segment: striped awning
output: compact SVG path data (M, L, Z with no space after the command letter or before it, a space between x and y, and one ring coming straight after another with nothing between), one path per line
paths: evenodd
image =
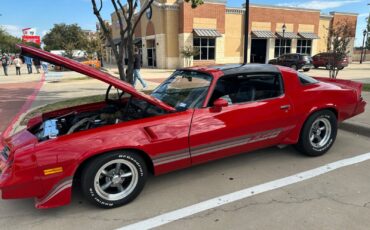
M193 33L197 36L200 37L221 37L222 35L215 29L193 29Z
M273 32L269 31L252 31L252 37L257 38L276 38L275 34Z
M295 39L299 38L301 37L296 34L297 33L291 32L285 32L283 35L283 32L278 32L276 33L280 38Z
M301 38L306 39L318 39L320 38L317 34L308 32L299 32L298 34Z

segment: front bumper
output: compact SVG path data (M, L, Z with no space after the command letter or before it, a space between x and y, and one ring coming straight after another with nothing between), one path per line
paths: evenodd
M35 170L29 170L29 168L24 167L15 165L13 160L11 156L6 157L6 156L0 153L0 181L1 199L9 199L30 198L35 197L42 192L42 188L40 180L34 179L36 178L32 175L29 173ZM4 150L4 146L0 144L0 151Z

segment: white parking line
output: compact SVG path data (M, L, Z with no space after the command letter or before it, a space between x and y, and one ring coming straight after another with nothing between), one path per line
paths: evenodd
M120 228L117 230L140 229L150 229L175 221L198 213L246 198L269 191L284 187L293 184L313 178L340 168L352 165L369 160L370 160L370 153L366 153L358 156L337 161L317 168L306 171L290 176L272 181L252 187L248 188L211 199L186 207L176 210L129 225Z

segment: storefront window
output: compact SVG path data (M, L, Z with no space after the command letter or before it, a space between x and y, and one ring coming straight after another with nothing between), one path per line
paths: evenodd
M311 55L312 45L312 40L306 39L298 39L297 42L297 53L306 54Z
M291 53L291 39L276 39L275 42L275 57L278 57L282 55L287 53Z
M195 56L194 55L194 60L214 60L215 58L215 38L204 38L194 37L193 41L193 45L194 49L199 51L199 54Z

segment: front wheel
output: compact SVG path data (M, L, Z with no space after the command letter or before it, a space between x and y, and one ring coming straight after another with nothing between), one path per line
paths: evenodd
M309 72L311 70L308 68L303 69L304 72Z
M323 110L315 113L310 116L305 123L301 132L300 138L298 143L296 144L296 148L301 152L309 156L318 156L322 155L328 151L331 147L336 139L337 131L337 120L336 115L332 112L328 110Z
M99 207L106 208L115 208L127 204L138 196L144 187L147 177L147 168L143 159L136 153L128 151L119 151L105 154L93 160L84 170L82 176L82 191L85 197L91 202Z

